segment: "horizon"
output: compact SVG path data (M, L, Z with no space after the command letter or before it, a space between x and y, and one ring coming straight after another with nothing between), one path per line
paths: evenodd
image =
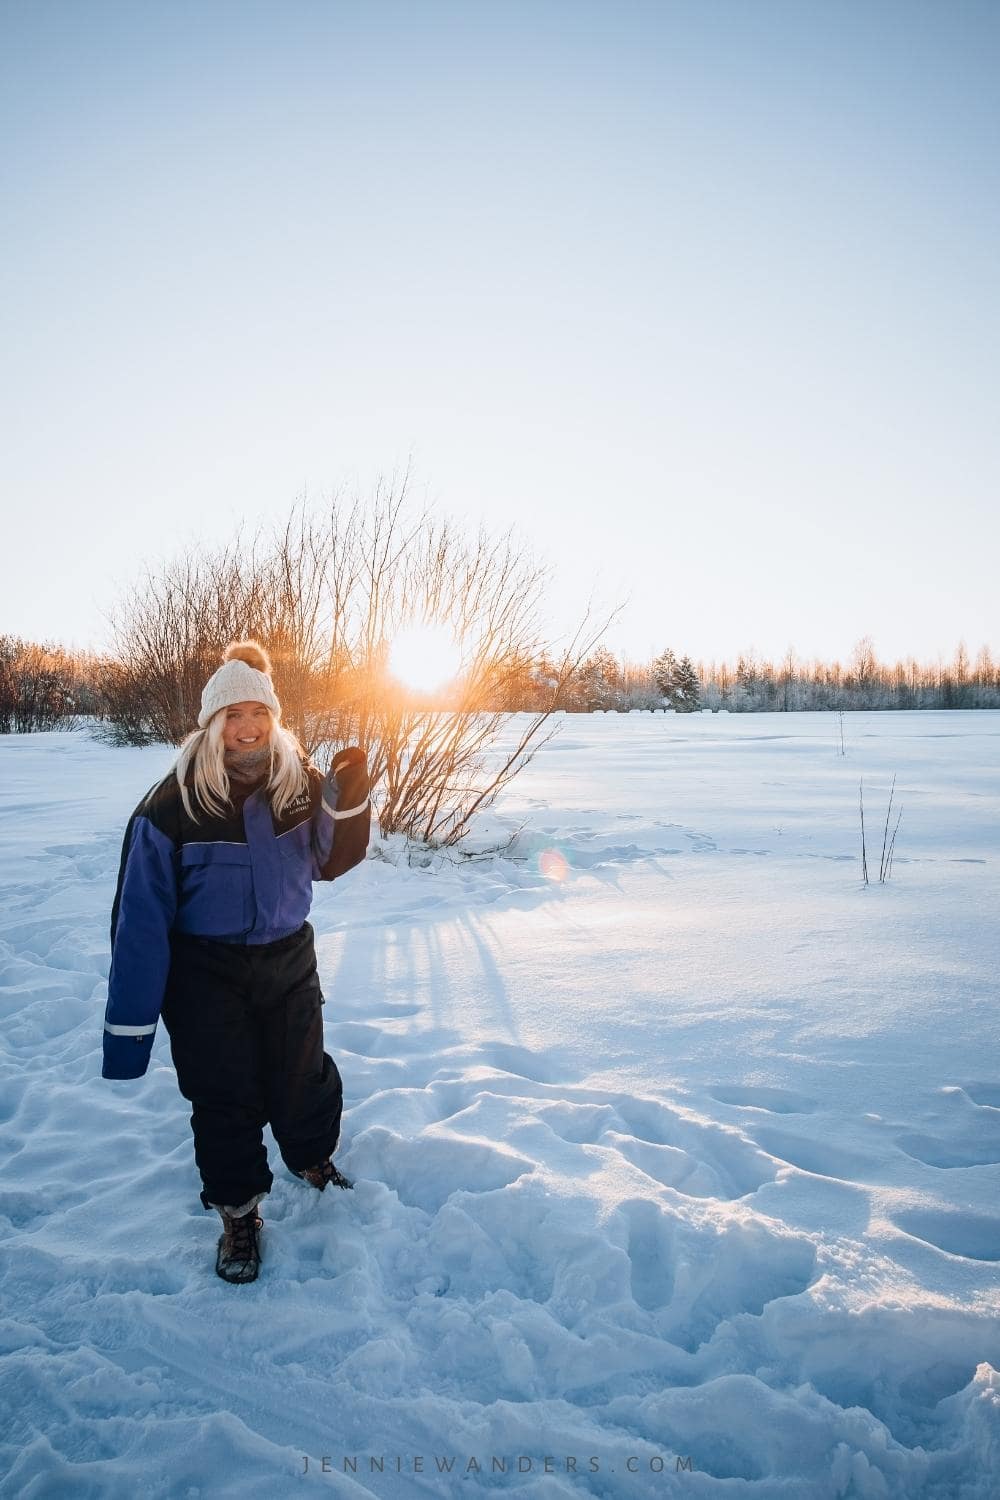
M964 649L966 670L975 671L985 654L993 671L1000 667L1000 655L988 641L973 645L960 639L949 653L940 650L930 656L920 656L910 651L897 655L886 655L870 637L859 636L847 652L830 656L793 651L793 670L802 671L818 666L850 668L856 649L867 639L870 643L876 671L900 666L945 670L956 666L960 652ZM661 653L672 649L679 663L688 658L693 665L710 675L713 669L736 668L741 658L760 668L782 668L787 658L789 647L778 653L765 653L752 644L713 655L689 650L682 644L666 642L645 657L614 649L602 638L587 653L588 657L601 650L609 651L623 671L649 668ZM97 657L114 656L112 646L100 647L77 643L49 636L33 638L0 627L0 638L18 639L26 645L66 652L69 656ZM417 671L417 662L412 641L403 642L407 671ZM546 655L552 648L544 646L538 655ZM387 643L393 647L397 644L394 638ZM271 650L266 641L261 641L266 650ZM403 635L409 637L413 632L404 630Z

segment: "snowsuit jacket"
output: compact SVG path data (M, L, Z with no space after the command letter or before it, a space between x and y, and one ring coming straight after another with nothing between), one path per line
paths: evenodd
M248 792L233 785L230 812L220 818L201 813L197 822L186 814L177 781L172 773L154 787L134 811L126 828L111 923L112 955L104 1029L103 1078L137 1078L146 1072L171 964L171 931L257 946L286 937L302 928L311 906L313 880L333 881L364 859L370 835L369 780L363 760L342 765L337 777L305 762L309 787L276 819L263 786Z

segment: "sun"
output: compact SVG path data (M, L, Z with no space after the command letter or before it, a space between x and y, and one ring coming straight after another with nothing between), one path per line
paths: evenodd
M412 689L425 692L441 687L456 675L461 665L461 651L448 627L415 624L404 628L397 634L390 648L388 666L393 676Z

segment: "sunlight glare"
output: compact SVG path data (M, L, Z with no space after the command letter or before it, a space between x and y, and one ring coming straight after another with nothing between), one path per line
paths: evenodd
M403 629L393 642L389 657L389 669L393 675L407 686L418 691L429 691L442 686L457 674L461 663L461 650L447 627L414 624Z

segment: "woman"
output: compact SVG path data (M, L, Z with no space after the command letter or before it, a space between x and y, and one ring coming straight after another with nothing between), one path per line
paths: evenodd
M282 725L267 655L256 641L234 642L204 689L197 728L183 744L172 771L137 806L126 829L111 927L112 956L105 1023L103 1077L117 1079L140 1078L147 1069L158 1017L162 1014L181 1092L191 1102L195 1157L202 1181L201 1202L223 1216L215 1269L227 1282L255 1281L260 1262L258 1205L273 1182L262 1133L268 1122L290 1171L317 1188L352 1186L330 1160L339 1140L343 1100L339 1069L323 1049L322 998L309 913L313 880L334 880L364 859L370 832L369 783L364 753L355 746L338 752L326 777L310 763L295 736Z

